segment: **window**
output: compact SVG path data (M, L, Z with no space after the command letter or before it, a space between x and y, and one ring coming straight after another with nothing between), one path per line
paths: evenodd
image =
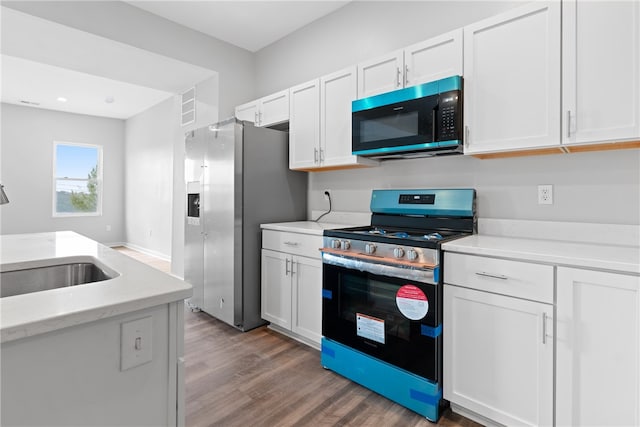
M102 209L102 146L61 142L54 142L53 212L53 216L82 216L101 215Z

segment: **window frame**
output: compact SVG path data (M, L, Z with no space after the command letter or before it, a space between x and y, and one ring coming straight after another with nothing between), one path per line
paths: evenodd
M75 217L95 217L102 216L103 200L103 146L96 144L80 143L64 141L53 141L52 187L52 215L54 218ZM97 150L97 191L96 212L57 212L57 184L58 180L83 181L88 181L88 178L72 177L57 177L57 146L73 146L78 147L93 148Z

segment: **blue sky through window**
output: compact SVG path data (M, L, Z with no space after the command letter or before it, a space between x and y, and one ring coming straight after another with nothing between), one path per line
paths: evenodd
M98 149L95 147L91 147L71 145L66 145L58 144L56 147L56 177L61 178L77 178L86 179L92 168L98 164Z

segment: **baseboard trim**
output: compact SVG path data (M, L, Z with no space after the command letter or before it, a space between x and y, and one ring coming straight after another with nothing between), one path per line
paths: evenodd
M160 252L148 249L128 242L125 242L118 246L123 246L130 249L140 252L147 255L155 257L168 262L171 262L171 256L164 254Z

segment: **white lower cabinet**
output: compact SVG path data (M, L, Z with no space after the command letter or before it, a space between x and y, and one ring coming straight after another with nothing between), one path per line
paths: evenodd
M547 296L553 294L553 267L527 263L467 255L445 253L445 269L443 337L444 341L443 360L444 375L443 386L444 398L450 401L454 410L486 424L495 423L507 425L536 425L549 426L553 424L553 305ZM535 285L539 293L530 292ZM537 294L541 302L532 300Z
M263 319L276 326L278 330L317 348L320 347L322 323L322 263L318 249L322 246L322 236L315 236L269 230L263 230L263 238L261 284L261 314ZM297 254L309 255L310 250L314 256L302 256Z
M561 426L640 426L640 277L629 275L562 267L557 268L557 324L556 343L557 347L556 386L556 425Z

